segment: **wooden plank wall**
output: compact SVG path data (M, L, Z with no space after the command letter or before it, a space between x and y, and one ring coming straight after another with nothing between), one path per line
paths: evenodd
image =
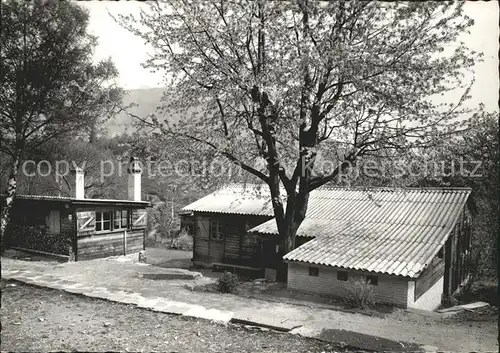
M123 255L138 252L144 249L144 245L146 220L145 216L141 217L147 210L129 210L130 218L131 222L129 226L131 229L106 232L95 232L95 215L96 209L77 209L75 213L77 218L77 239L76 243L77 251L77 261ZM109 208L110 212L116 208Z
M470 270L471 250L471 234L472 230L470 225L465 224L466 220L469 219L472 225L472 215L467 205L456 223L452 234L446 242L445 251L445 266L444 293L448 296L454 295L454 293L467 278Z
M195 214L193 260L208 264L215 262L223 262L235 264L241 264L252 265L261 254L262 249L260 241L257 237L247 234L247 230L270 219L272 217L262 216L228 215L223 214ZM225 228L225 235L223 240L213 239L209 238L210 224L211 219L216 219L223 223Z
M127 232L123 231L106 233L83 237L78 237L78 260L87 260L112 256L116 256L138 252L143 249L143 244L144 230L128 230Z
M204 262L208 263L210 261L209 246L209 218L201 216L196 216L195 218L196 220L194 230L194 236L193 259L196 261Z
M415 289L414 298L415 301L436 283L444 274L445 270L445 266L444 259L439 258L435 257L429 265L420 276L416 281L415 285Z

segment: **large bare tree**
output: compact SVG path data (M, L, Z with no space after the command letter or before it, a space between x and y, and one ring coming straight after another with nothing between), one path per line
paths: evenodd
M438 2L312 1L304 0L282 1L172 1L152 1L141 13L140 18L129 15L117 19L123 26L144 39L153 49L153 54L144 66L164 74L171 90L159 115L143 119L144 123L157 128L168 138L175 136L207 146L269 185L279 236L279 254L283 255L293 249L295 235L305 216L311 191L337 179L360 156L390 149L403 149L430 144L428 137L452 133L455 119L464 112L460 105L466 98L470 82L463 82L464 74L479 57L456 40L473 23L465 16L460 2ZM316 165L319 157L333 149L338 158L336 168L324 173ZM434 98L461 87L463 96L445 104ZM286 280L286 268L284 264L278 271L278 279ZM169 116L183 116L177 124L169 123Z

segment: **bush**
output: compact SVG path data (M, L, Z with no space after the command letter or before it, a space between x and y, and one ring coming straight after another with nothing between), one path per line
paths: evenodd
M181 230L176 240L176 245L177 249L184 250L193 250L193 238L189 233L184 230Z
M217 286L219 292L224 293L234 293L239 283L239 281L237 275L232 273L228 271L225 271L223 275L218 279Z
M348 303L354 307L363 309L375 305L374 293L372 285L365 279L361 277L356 277L354 278L350 278L347 282L346 287L348 294Z

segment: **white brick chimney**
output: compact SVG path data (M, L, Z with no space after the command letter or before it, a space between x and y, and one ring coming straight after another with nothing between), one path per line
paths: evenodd
M135 157L131 157L127 170L128 174L128 199L134 201L141 201L141 179L142 171L139 160Z
M73 197L77 199L83 199L85 198L84 187L84 170L78 167L74 167L76 168L70 170L71 174L70 184L72 197Z

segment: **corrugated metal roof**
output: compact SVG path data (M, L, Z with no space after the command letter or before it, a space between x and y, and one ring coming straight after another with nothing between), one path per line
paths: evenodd
M200 199L181 209L181 212L189 212L187 211L198 212L222 213L229 214L252 215L259 215L274 216L268 185L253 185L255 184L241 185L237 184L228 186L212 193Z
M402 189L378 188L365 189L333 188L321 188L311 192L306 217L296 235L315 238L284 256L284 260L301 262L404 276L417 277L444 244L451 231L471 192L469 188L424 188ZM184 208L183 210L234 214L273 215L269 194L267 187L257 188L253 186L242 187L233 185L218 191ZM253 233L266 234L277 234L276 220L272 219L248 231Z
M15 197L16 199L37 200L44 200L63 201L71 201L71 197L62 196L44 195L30 195L16 194ZM4 194L0 195L1 198L5 198L6 196L7 195Z
M352 220L358 222L439 226L447 225L463 207L471 192L469 188L436 188L414 189L375 189L367 190L340 188L316 189L311 193L305 219L298 231L298 236L306 236L315 237L308 224L318 225L323 224L330 225L334 223ZM268 221L250 230L252 232L266 234L278 234L275 221ZM318 222L318 220L327 220L331 222Z
M374 190L370 191L336 190L325 191L322 195L329 195L321 200L310 201L310 210L298 231L298 235L316 237L284 256L286 261L298 261L307 263L411 277L416 278L422 272L446 241L471 192L470 189L443 189L415 189L402 191L392 190ZM266 222L249 231L276 234L276 225L271 222Z

